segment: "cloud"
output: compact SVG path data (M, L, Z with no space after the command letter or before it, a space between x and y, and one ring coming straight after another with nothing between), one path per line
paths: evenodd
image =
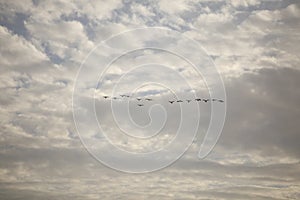
M1 45L1 71L4 72L9 70L13 70L26 71L32 69L37 65L46 65L48 60L46 55L38 50L34 45L23 38L12 34L7 28L0 26L1 41L3 45ZM22 65L22 68L19 66ZM14 58L18 57L18 59Z
M298 128L300 94L298 90L300 73L298 68L299 62L299 3L295 1L268 2L252 0L200 2L182 1L93 1L89 2L75 1L35 1L9 1L0 3L0 105L0 191L3 199L41 199L45 198L58 199L64 198L81 199L175 199L299 199L299 144L300 139ZM82 60L99 42L113 35L126 30L147 26L162 26L175 30L199 42L213 60L224 79L227 95L226 103L228 112L223 133L214 151L204 160L198 160L196 156L208 126L210 115L209 105L201 104L201 126L196 139L187 153L177 162L167 168L155 173L136 175L120 173L103 166L90 156L80 142L73 122L72 109L72 95L76 74ZM90 135L105 151L110 152L103 143L103 135L98 132L92 121L92 116L83 114L91 112L91 107L84 107L96 90L96 112L105 130L116 145L127 150L142 152L159 149L172 139L178 127L180 111L178 106L169 104L168 100L175 97L164 88L152 85L136 89L139 96L151 95L156 101L152 103L146 102L144 107L138 110L135 101L129 105L133 120L140 125L148 124L152 115L154 122L164 116L156 106L149 116L148 109L155 103L163 105L169 115L161 135L148 141L139 141L123 135L112 116L109 101L104 101L101 95L110 93L118 79L134 66L154 61L171 67L170 71L158 69L153 65L150 71L141 70L131 74L120 86L120 92L130 92L133 87L146 80L163 81L174 88L182 98L191 98L190 92L174 74L185 76L194 87L194 91L201 97L208 95L206 88L185 62L169 54L149 51L135 52L114 64L103 81L103 87L89 84L102 66L101 58L107 58L111 52L119 53L121 49L142 45L145 38L150 45L158 41L173 48L182 43L181 51L190 54L199 54L182 40L178 42L151 34L141 34L123 38L108 44L105 51L97 53L90 64L94 67L87 75L78 106L85 124L85 134ZM133 125L128 123L128 114L123 110L125 102L117 101L121 125L132 133L140 134ZM159 124L155 123L144 134L151 134ZM177 144L179 149L183 140Z
M159 6L161 10L171 15L178 14L179 14L189 9L190 7L189 2L185 0L183 0L177 1L172 4L165 0L161 1L159 1Z
M232 6L236 8L241 7L246 7L253 6L261 4L261 2L257 0L236 0L238 1L231 0L230 2Z
M223 140L230 146L234 145L237 149L242 148L259 152L266 156L283 153L289 156L298 158L300 154L298 147L299 135L297 132L297 120L292 120L299 117L298 103L300 98L299 93L295 90L298 84L299 71L294 69L285 68L276 70L266 69L262 69L255 75L251 74L245 75L237 80L239 82L231 81L227 84L228 108L228 121L225 126ZM243 141L242 144L234 140ZM284 78L289 76L289 79Z

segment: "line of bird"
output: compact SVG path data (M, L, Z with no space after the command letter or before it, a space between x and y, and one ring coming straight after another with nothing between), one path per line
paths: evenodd
M214 98L210 99L201 98L197 98L193 100L192 99L180 100L181 99L177 100L171 100L167 101L171 104L172 104L176 102L179 103L183 103L185 100L188 104L189 103L193 101L197 101L196 102L202 101L206 103L210 101L223 103L225 101L223 100ZM132 96L126 95L120 95L121 98L129 98ZM143 98L138 97L134 99L138 100L136 101L142 102ZM151 98L144 98L145 101L153 101L153 99ZM110 97L111 96L104 95L103 98L105 99L109 99ZM115 100L120 99L119 97L111 97L111 99ZM136 104L139 106L144 106L144 104L140 103Z

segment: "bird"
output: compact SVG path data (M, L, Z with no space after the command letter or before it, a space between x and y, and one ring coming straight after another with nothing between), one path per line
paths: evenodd
M217 100L220 102L225 102L222 100Z
M217 99L213 98L212 101L217 101Z
M177 100L177 102L184 102L181 100Z
M139 101L142 99L140 98L135 98Z
M203 99L204 102L208 102L210 100L208 99Z
M153 99L147 98L144 100L151 101L153 101L151 100Z
M111 98L115 100L119 98L116 97Z
M195 99L195 101L202 101L200 100L202 99L199 98Z
M136 104L139 106L145 106L142 104Z
M169 101L169 103L173 104L175 102L173 101Z
M189 103L192 101L188 99L189 100L185 100Z
M127 98L131 96L123 94L119 96L123 97L127 97Z
M109 96L103 96L103 98L107 99Z

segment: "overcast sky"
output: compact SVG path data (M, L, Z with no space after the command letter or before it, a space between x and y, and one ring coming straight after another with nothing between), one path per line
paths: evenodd
M1 199L149 199L300 199L300 132L298 128L300 121L300 53L300 2L296 0L178 0L174 1L162 0L124 1L115 0L83 1L53 0L0 1L0 192ZM147 152L162 148L173 139L181 120L179 104L172 105L167 102L173 98L170 88L180 97L186 99L193 98L193 94L203 97L209 97L209 92L204 83L206 78L214 84L217 79L214 69L219 72L224 84L226 95L224 105L227 111L223 130L215 149L204 159L198 159L197 155L208 127L212 103L182 104L186 112L197 107L201 109L200 125L193 143L183 157L170 166L155 172L142 174L132 174L116 171L102 164L89 154L81 142L74 124L72 108L72 96L75 83L83 83L75 99L75 105L80 117L84 137L103 152L111 151L103 142L106 135L117 147L134 152ZM76 82L77 73L85 57L104 40L122 32L143 27L163 27L200 44L203 52L197 51L184 40L161 39L156 33L127 35L105 45L105 50L100 49L85 63L90 69ZM213 76L201 78L186 61L165 51L141 50L122 57L112 64L99 84L89 84L105 69L103 60L116 56L121 49L134 48L145 44L170 46L188 56L199 54L196 65L201 64L203 72ZM111 101L102 99L102 95L119 95L119 93L133 93L137 96L154 98L154 102L142 102L146 105L138 108L134 99L127 105L125 101L119 99L113 107L116 116L112 116ZM132 135L147 136L162 126L162 122L166 122L159 134L147 141L140 141L124 135L124 131ZM97 130L90 108L85 104L92 99L95 103L95 113L105 135ZM189 129L184 129L187 135L193 130L194 111L191 115L185 115ZM141 131L131 124L124 106L129 109L132 120L140 126L151 125ZM175 153L185 141L174 141ZM149 84L142 87L144 81L161 83L165 86ZM142 163L148 165L162 158L153 158ZM135 67L144 64L145 68L135 71ZM161 105L152 107L149 117L148 112L153 104ZM132 162L137 166L141 164Z

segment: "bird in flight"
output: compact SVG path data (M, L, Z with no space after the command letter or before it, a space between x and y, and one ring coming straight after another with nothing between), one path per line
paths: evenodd
M131 97L129 95L121 94L123 95L119 95L122 97Z
M224 100L218 99L220 100L213 98L212 101L224 102Z
M194 99L194 100L200 102L198 101L202 101L206 103L210 101L223 103L224 101L225 100L215 98L209 99L211 98L206 99L202 98L198 98ZM115 97L111 97L107 95L103 95L103 98L106 99L110 98L114 100L120 99L121 100L126 97L128 98L132 96L125 94L120 94L119 96L121 97L113 96ZM179 100L171 100L167 101L171 104L173 104L175 102L181 103L184 102L191 103L193 100L191 99L187 99L183 100L177 99ZM154 99L152 98L136 97L136 100L140 102L140 103L143 103L141 102L144 98L145 101L153 101ZM144 104L137 104L139 106L144 106Z

